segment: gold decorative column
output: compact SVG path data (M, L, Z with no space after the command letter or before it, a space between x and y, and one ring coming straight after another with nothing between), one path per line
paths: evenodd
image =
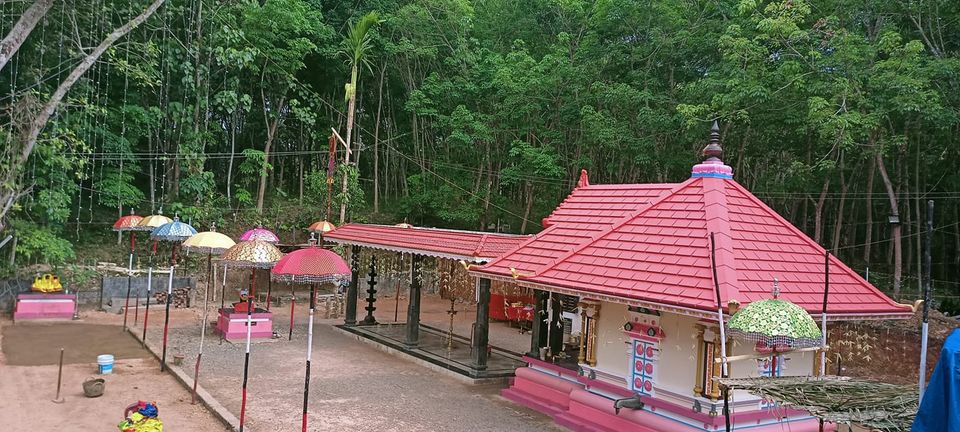
M705 348L704 339L705 326L699 324L695 324L696 336L696 348L697 352L696 359L696 367L695 384L693 389L695 396L701 396L704 390L701 381L704 374L704 352Z
M596 352L597 332L596 327L598 322L600 309L601 304L597 303L593 305L589 319L590 320L587 331L589 336L587 352L586 356L587 362L590 366L596 366L597 361Z
M714 378L718 378L721 376L722 366L715 363L711 368L711 378L709 388L710 388L709 395L710 399L715 401L719 399L720 395L720 390L718 381ZM719 331L714 331L714 338L713 346L714 354L714 359L718 359L721 358L721 348Z
M586 352L587 330L587 317L586 304L581 302L578 305L580 309L581 323L580 330L580 334L578 358L578 363L586 363Z

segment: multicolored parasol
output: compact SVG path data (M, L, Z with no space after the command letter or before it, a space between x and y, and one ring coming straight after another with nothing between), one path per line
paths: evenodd
M211 226L210 231L197 233L186 240L182 245L186 250L198 252L207 254L207 280L206 291L204 294L204 303L203 314L201 324L201 333L200 344L196 363L195 364L195 373L192 394L192 403L196 403L196 392L203 349L207 319L208 305L210 296L209 289L213 285L212 270L212 254L221 254L236 244L232 239L225 235L215 231L215 226Z
M784 348L791 349L818 347L822 345L822 332L810 315L801 307L789 301L779 298L779 286L775 281L772 299L766 299L753 302L744 307L733 315L728 322L728 328L732 336L745 340L759 343L778 352L783 352Z
M159 213L158 214L147 216L142 218L139 222L137 226L137 230L142 231L152 231L156 228L169 223L173 220Z
M307 345L304 402L302 414L302 431L307 432L307 414L313 341L313 326L316 302L316 283L341 282L351 279L351 271L346 262L338 255L331 251L317 247L315 238L311 237L309 247L289 253L278 262L271 272L271 279L291 283L311 283L309 318L307 334ZM293 305L291 301L291 312L290 339L292 339L293 317Z
M158 240L178 242L183 241L198 233L195 229L188 224L181 222L178 216L174 216L176 217L170 222L155 228L150 232L151 239Z
M266 241L258 239L254 239L239 242L222 254L221 260L224 264L236 267L250 268L254 271L259 268L271 268L283 257L283 253L272 244ZM251 289L247 299L246 347L243 374L239 427L241 431L244 425L247 394L247 388L252 320L252 313L254 308L253 299L255 295L255 278L251 278Z
M259 240L274 244L279 242L279 238L275 233L261 226L258 226L247 231L238 238L242 241Z
M307 228L309 232L322 234L326 233L335 229L336 227L335 225L325 220L321 220L313 223Z
M119 232L132 231L141 231L142 229L138 225L144 218L135 214L133 209L131 209L130 214L120 217L113 225L112 229Z

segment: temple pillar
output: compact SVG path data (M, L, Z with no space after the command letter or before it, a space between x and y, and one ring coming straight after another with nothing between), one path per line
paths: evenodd
M486 278L479 278L478 283L478 302L476 312L476 323L474 327L473 344L472 348L473 358L473 367L480 371L487 369L488 351L487 353L489 330L489 306L491 294L491 281Z
M422 277L422 255L412 255L411 264L411 279L409 287L409 301L407 314L406 333L406 345L409 347L416 347L419 343L420 312Z
M369 269L368 289L366 291L368 295L366 300L368 305L364 308L368 313L362 322L363 325L374 325L378 324L374 316L376 296L377 273L376 270L377 260L375 255L371 257Z
M547 315L547 302L549 293L541 290L534 290L534 307L531 332L531 347L528 356L544 360L540 354L540 348L547 346L548 325L546 321Z
M560 299L560 295L552 292L550 296L551 306L551 317L549 327L549 344L551 355L557 355L562 351L563 345L562 303Z
M360 247L355 245L351 247L350 259L351 257L351 281L347 292L345 318L344 323L347 327L356 325L357 306L358 296L359 271L359 263Z

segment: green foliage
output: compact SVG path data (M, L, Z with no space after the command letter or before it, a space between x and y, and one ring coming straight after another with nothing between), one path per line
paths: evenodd
M16 251L18 260L25 263L40 262L56 265L62 264L75 257L73 243L61 237L50 227L41 226L27 220L13 219L12 225L17 237Z

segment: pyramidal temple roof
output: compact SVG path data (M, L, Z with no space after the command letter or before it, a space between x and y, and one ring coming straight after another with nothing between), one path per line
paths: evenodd
M690 179L678 184L645 184L589 185L585 171L573 192L544 222L545 230L473 272L480 276L515 280L520 284L595 298L607 298L656 307L669 306L691 311L717 311L710 254L710 235L715 236L717 278L724 307L732 301L744 304L769 297L774 278L780 281L781 296L812 313L821 312L824 287L824 249L735 181L731 168L720 161L719 129L714 125L709 143L704 150L705 161L693 167ZM911 316L911 308L894 302L832 255L829 267L830 284L828 315L850 318L893 318Z

